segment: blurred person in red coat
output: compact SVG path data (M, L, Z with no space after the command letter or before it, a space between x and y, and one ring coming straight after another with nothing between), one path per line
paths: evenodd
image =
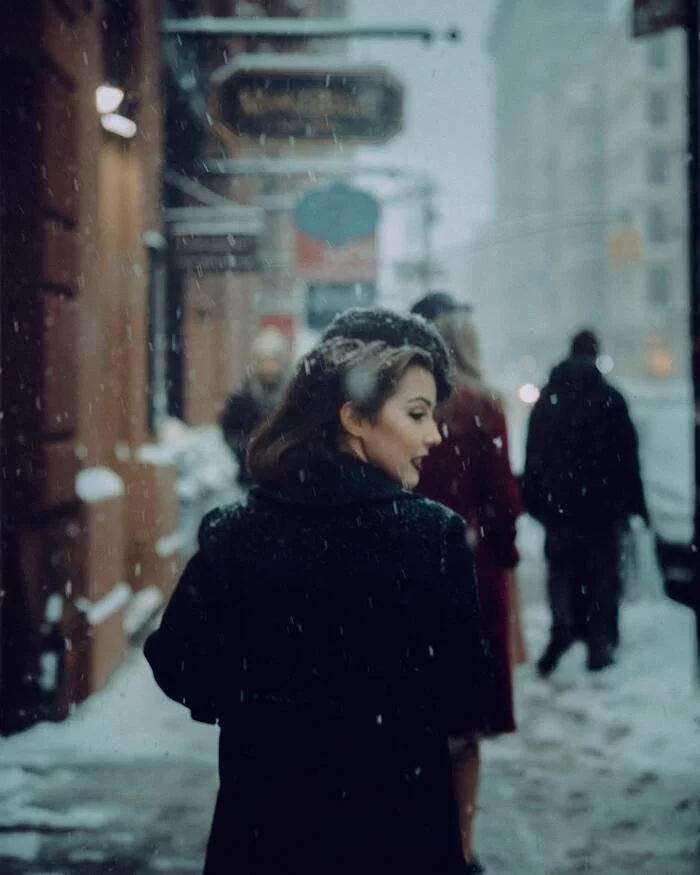
M478 584L488 645L499 666L498 682L493 685L479 712L482 716L471 735L452 742L455 790L459 807L465 859L472 874L484 871L474 854L473 836L480 772L479 738L514 732L516 728L513 693L513 665L524 660L517 607L517 583L514 572L519 560L516 544L516 521L523 511L518 487L510 466L506 420L500 399L483 380L478 336L467 306L460 306L446 293L432 293L416 304L412 311L433 321L450 351L457 377L457 389L437 414L444 441L432 450L423 465L419 489L425 496L441 503L460 514L467 522L469 538L474 549Z

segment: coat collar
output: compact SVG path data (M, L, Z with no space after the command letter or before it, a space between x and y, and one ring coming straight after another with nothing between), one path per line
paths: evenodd
M267 486L256 486L251 490L250 497L252 501L270 501L284 504L310 506L336 506L372 502L382 502L400 500L414 500L420 498L418 494L404 488L382 470L347 454L343 454L334 465L330 467L320 476L300 478L299 482L283 488L278 488Z

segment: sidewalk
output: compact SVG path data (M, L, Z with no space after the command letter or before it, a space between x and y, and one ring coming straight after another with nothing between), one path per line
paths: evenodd
M621 664L596 677L585 673L583 649L573 648L549 682L537 679L530 664L518 669L517 686L520 733L484 744L484 780L478 831L478 850L491 875L700 875L696 847L700 815L700 693L692 688L692 621L689 613L663 600L624 606ZM5 875L151 875L160 871L183 875L199 872L216 790L216 728L193 723L185 710L167 700L156 688L141 653L134 650L127 664L105 691L87 702L66 724L45 724L0 743L0 871ZM536 655L546 636L547 614L531 593L524 608L530 656Z

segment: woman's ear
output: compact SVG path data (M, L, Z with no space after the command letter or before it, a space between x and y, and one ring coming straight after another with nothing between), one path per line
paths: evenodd
M346 435L360 439L364 437L368 420L353 402L347 401L340 407L339 415L341 426Z

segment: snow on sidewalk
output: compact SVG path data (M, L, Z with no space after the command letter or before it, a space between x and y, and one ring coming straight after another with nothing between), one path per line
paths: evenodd
M516 672L520 733L485 743L483 789L477 831L479 852L493 875L623 875L697 875L696 839L700 816L700 695L693 682L693 618L689 612L662 599L624 605L619 664L595 676L585 671L585 652L580 644L571 649L549 681L537 679L532 663ZM0 742L0 857L11 863L13 873L56 860L62 872L78 871L65 863L81 850L112 860L120 852L116 840L141 841L146 868L133 871L152 871L158 853L192 861L204 842L216 785L217 729L190 721L186 710L168 700L156 687L141 652L135 650L107 688L84 704L63 724L44 724ZM537 657L547 638L548 614L541 604L526 604L525 625L531 660ZM176 805L178 829L162 807ZM136 810L129 800L140 793ZM198 787L199 799L193 799L191 787Z
M574 646L548 681L537 678L533 663L546 643L550 615L542 605L527 605L525 624L531 663L518 669L516 684L519 733L484 743L484 774L480 816L477 827L478 846L490 872L524 875L613 875L630 872L640 875L696 875L700 870L696 846L700 824L700 692L694 682L694 621L692 613L661 598L622 606L622 643L617 664L598 675L586 672L584 645Z
M156 685L142 652L134 648L122 666L104 689L81 704L69 718L61 723L42 723L20 734L0 740L0 769L23 765L41 768L54 766L63 767L88 763L132 763L134 759L166 757L216 763L218 728L190 720L188 711L165 696Z

